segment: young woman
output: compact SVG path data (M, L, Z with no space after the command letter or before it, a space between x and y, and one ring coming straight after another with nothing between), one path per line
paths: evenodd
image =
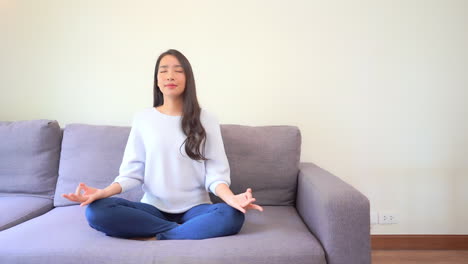
M157 60L155 71L153 107L148 107L135 114L119 172L113 183L104 189L96 189L81 182L74 193L62 194L62 196L83 206L88 205L86 209L86 217L90 226L110 236L143 240L188 239L201 239L232 235L239 232L243 224L246 211L250 209L263 211L262 207L256 204L250 188L243 193L235 195L230 189L230 170L221 135L220 126L215 116L200 108L197 99L195 82L191 66L186 57L178 51L171 49L161 54ZM124 192L141 185L145 194L139 203L111 196ZM211 204L209 196L209 191L221 198L225 203Z

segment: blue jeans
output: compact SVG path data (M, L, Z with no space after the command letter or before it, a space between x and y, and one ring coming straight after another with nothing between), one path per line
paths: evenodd
M173 214L164 212L149 204L138 202L133 202L122 198L112 197L97 200L87 206L85 214L89 224L93 228L104 233L109 236L125 238L142 237L149 237L156 236L157 240L180 239L202 239L237 234L240 230L244 222L245 217L243 213L232 207L224 203L212 204L201 204L194 207L183 213Z

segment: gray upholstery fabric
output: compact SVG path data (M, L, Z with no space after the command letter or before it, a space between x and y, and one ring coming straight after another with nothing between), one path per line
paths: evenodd
M328 172L311 163L301 163L298 181L297 208L299 213L315 236L320 240L326 253L328 264L371 264L370 234L370 213L369 200L357 190L350 185Z
M106 236L88 226L84 213L85 207L73 206L56 208L40 217L30 220L28 224L15 226L0 233L0 263L32 263L36 264L45 263L80 263L202 263L206 264L215 263L263 263L267 264L282 263L300 263L319 264L326 263L324 253L320 244L307 228L297 213L295 207L285 206L266 206L264 213L249 211L246 216L246 222L238 235L201 240L181 240L147 241L128 240Z
M301 139L299 128L290 126L276 126L254 127L234 125L220 125L227 156L230 164L231 174L231 189L236 193L244 192L250 186L254 191L258 204L265 205L294 205L295 198ZM64 128L62 150L60 160L59 177L54 202L55 207L76 204L62 197L62 193L74 192L79 182L84 182L92 187L103 188L109 185L117 176L130 130L130 127L125 127L81 124L70 124ZM131 191L117 196L138 202L143 194L140 187ZM214 202L219 202L218 197L210 196Z
M50 211L53 207L53 203L52 199L46 198L26 196L0 196L0 231L1 231L19 224Z
M370 233L369 202L365 196L348 184L329 173L310 163L299 164L301 137L298 127L288 126L253 127L236 125L221 125L221 130L231 170L232 188L235 193L242 192L248 187L252 188L259 204L264 205L265 212L248 211L243 229L238 235L203 240L141 241L120 239L106 236L88 226L84 213L85 207L80 207L61 197L62 193L73 192L80 181L102 189L109 185L118 174L130 128L126 127L79 124L69 124L62 132L55 121L39 120L19 122L0 122L0 210L0 228L8 228L0 232L0 263L331 263L370 264ZM142 192L140 187L119 196L134 201L140 200ZM37 197L50 197L56 183L54 204L59 207L52 209L51 200Z
M130 127L78 124L69 124L64 128L58 180L54 200L54 206L63 206L77 204L62 197L60 194L74 192L77 186L81 181L95 188L105 188L112 182L119 173L120 166L127 141L130 131ZM139 201L144 193L140 188L136 188L128 192L115 196L135 201Z
M235 194L243 192L250 186L253 190L258 204L263 205L294 205L296 196L297 176L300 158L301 142L301 135L299 129L294 126L267 126L257 127L237 125L221 125L221 130L226 153L229 161L231 172L231 188ZM212 195L212 200L217 201L218 199Z
M0 122L0 193L19 193L36 195L39 197L45 197L52 198L57 180L60 150L61 137L61 133L58 121L52 120L41 119L37 120L8 122Z

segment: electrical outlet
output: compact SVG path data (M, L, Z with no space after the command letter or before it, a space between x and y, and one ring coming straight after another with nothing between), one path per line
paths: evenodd
M396 214L388 212L382 212L384 213L379 213L379 224L394 224L398 223L397 219Z

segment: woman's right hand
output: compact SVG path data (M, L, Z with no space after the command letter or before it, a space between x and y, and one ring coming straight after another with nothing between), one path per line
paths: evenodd
M103 189L99 189L88 186L84 183L80 183L77 188L75 192L76 193L62 194L62 197L74 202L78 202L81 203L80 206L84 206L89 204L96 200L102 199L106 197L105 192ZM81 192L84 191L83 193Z

